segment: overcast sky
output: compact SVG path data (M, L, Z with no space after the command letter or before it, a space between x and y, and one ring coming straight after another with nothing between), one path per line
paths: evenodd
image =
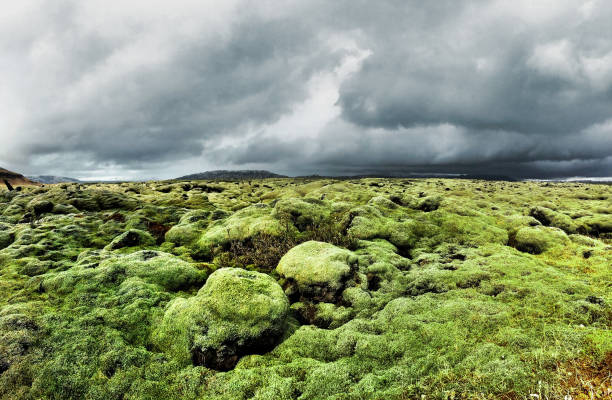
M84 178L169 178L204 170L263 168L286 174L333 174L431 172L498 174L528 177L579 176L612 176L612 2L559 0L376 0L257 0L172 0L21 0L3 3L0 20L0 166L28 174L53 174Z

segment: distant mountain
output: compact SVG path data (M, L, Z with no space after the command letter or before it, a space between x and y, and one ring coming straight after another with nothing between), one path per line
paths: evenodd
M38 183L29 179L22 175L18 173L7 170L3 168L0 168L0 187L5 188L5 181L9 183L11 186L28 185L37 185Z
M180 180L232 180L236 179L241 180L256 179L279 178L286 178L287 176L277 174L264 170L216 170L210 171L183 176L175 179Z
M79 183L81 182L77 179L67 177L48 175L40 175L38 176L28 176L29 179L45 184L70 183Z

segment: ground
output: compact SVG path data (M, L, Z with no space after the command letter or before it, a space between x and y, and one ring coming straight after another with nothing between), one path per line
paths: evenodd
M267 179L247 181L179 181L111 184L57 184L0 192L0 399L570 399L612 398L612 186L577 183L514 182L429 179L375 179L343 180Z

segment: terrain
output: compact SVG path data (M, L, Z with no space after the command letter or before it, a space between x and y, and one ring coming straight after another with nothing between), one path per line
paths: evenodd
M609 399L612 391L612 186L580 183L505 182L453 179L254 179L250 181L176 181L106 184L67 183L0 192L0 399Z

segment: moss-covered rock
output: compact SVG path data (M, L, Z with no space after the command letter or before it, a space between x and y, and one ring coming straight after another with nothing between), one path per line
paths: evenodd
M258 203L240 210L236 212L226 219L217 221L210 226L197 242L196 246L202 255L210 256L215 248L228 246L233 241L245 241L258 235L279 236L289 228L279 220L271 215L272 208L266 204Z
M159 327L154 334L154 340L159 349L168 353L184 364L190 360L196 365L201 365L220 370L228 370L234 367L241 356L248 354L262 354L272 349L286 328L289 303L281 287L268 275L235 268L222 268L212 274L196 296L187 299L179 298L170 303Z
M155 239L147 232L137 229L131 229L114 238L109 245L104 248L107 250L115 250L120 249L125 247L144 246L150 246L155 244Z
M35 215L39 216L45 213L49 213L49 212L53 211L54 205L51 201L38 199L34 198L28 205L28 209L29 207L33 211Z
M398 208L398 204L387 198L382 196L376 196L374 197L368 201L368 204L380 208L394 209Z
M550 249L555 246L562 246L567 244L569 240L565 232L557 228L552 228L538 226L534 227L525 227L518 230L514 239L515 246L518 250L534 254L540 254Z
M46 291L55 292L63 294L107 286L114 286L131 277L137 277L148 283L156 285L169 291L187 290L192 287L200 285L206 279L206 273L194 267L195 266L170 254L148 250L144 250L121 256L111 256L104 258L106 254L90 255L94 260L103 258L102 261L89 263L85 255L79 264L69 270L46 275L41 287Z
M281 199L276 203L272 212L272 216L281 220L289 221L301 231L305 230L310 226L318 224L330 215L330 209L323 200L307 198L305 199L293 199Z
M206 273L197 269L191 264L169 254L157 251L147 250L143 250L122 257L103 260L98 268L101 272L107 269L110 274L113 271L124 270L127 277L138 277L146 282L158 285L169 291L185 290L202 283L206 277Z
M10 225L0 223L0 250L5 248L11 244L14 240L14 235L13 233L10 229Z
M291 297L301 297L314 300L333 302L347 285L355 284L358 279L358 259L356 255L348 250L340 248L328 243L313 241L308 241L293 248L281 259L276 269L277 273L284 279L284 285L287 292Z
M608 214L603 215L592 216L581 218L576 222L579 224L578 231L581 233L586 234L597 237L609 235L608 236L612 237L612 217Z
M573 220L568 215L558 212L546 207L539 206L537 207L533 207L530 211L530 215L536 219L540 222L545 226L552 226L561 229L567 233L571 234L576 232L577 227Z
M419 200L414 207L419 210L426 212L436 211L440 206L443 200L442 196L436 195L427 196Z
M186 213L180 218L179 223L168 230L165 235L165 240L179 246L189 245L199 238L208 225L212 212L205 210L194 210Z

